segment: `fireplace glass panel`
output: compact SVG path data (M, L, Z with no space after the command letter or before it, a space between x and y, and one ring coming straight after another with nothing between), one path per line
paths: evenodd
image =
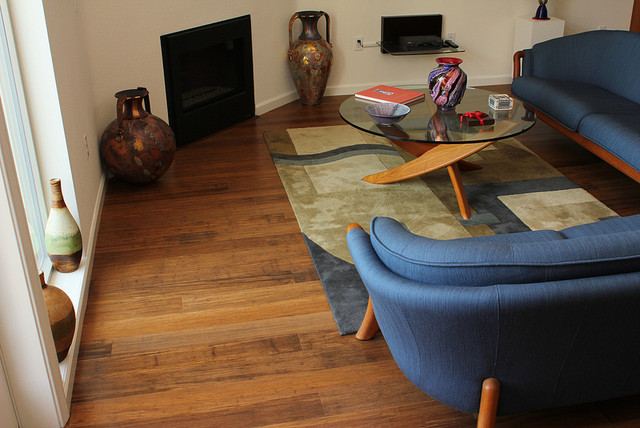
M183 110L187 112L206 104L244 91L243 70L242 39L235 39L202 49L181 54L179 61L180 70L179 75Z

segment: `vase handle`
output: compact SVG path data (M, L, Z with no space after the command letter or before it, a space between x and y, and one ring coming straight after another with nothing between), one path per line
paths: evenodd
M290 20L288 29L289 33L289 47L292 48L293 44L292 37L292 33L294 21L299 18L298 12L294 13Z
M120 124L121 123L124 117L124 104L127 97L125 96L119 96L117 100L117 106L116 104L117 112L117 120Z
M330 19L329 15L325 12L320 12L323 14L320 16L324 16L325 17L326 25L326 40L330 45Z
M143 97L144 107L145 111L150 114L151 114L150 103L149 93L147 92L145 96ZM147 89L142 87L140 88L137 89Z

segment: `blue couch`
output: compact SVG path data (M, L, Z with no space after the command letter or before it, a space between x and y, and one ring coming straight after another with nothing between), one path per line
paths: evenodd
M497 414L509 414L596 401L640 393L640 215L610 219L557 231L547 230L450 240L437 240L415 235L392 218L378 217L372 219L369 234L357 225L351 225L346 237L350 252L370 296L369 308L358 338L369 339L380 328L398 366L415 385L433 398L463 412L479 413L478 426L492 426Z
M640 183L640 33L625 31L591 31L554 39L534 45L532 49L517 52L514 56L514 78L511 90L514 96L535 109L540 119L554 127L626 174Z

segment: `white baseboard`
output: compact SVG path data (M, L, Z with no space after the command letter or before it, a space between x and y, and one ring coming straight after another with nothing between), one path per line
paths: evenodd
M77 298L76 329L76 333L67 358L61 364L61 373L63 378L64 388L66 395L66 404L70 409L74 381L80 344L83 322L88 300L89 289L100 223L106 192L107 175L103 172L99 186L93 213L90 231L88 239L83 244L85 257L81 266L77 271L66 275L72 280L71 276L81 276L74 279L81 284Z
M327 87L325 95L329 96L340 95L348 95L366 89L373 87L380 84L380 82L371 82L367 83L347 85L343 85ZM494 76L488 76L477 78L468 78L468 86L480 86L506 84L510 84L512 80L511 75L498 75ZM412 88L424 88L428 86L426 79L424 82L417 82L413 81L409 82L402 82L398 81L394 82L385 82L385 84L392 86L402 86Z
M279 95L259 103L255 105L256 115L260 115L268 112L284 105L297 99L298 99L298 93L294 90Z
M293 90L256 104L256 115L261 115L298 99L297 91ZM325 96L349 95L377 85L381 82L370 82L345 85L328 86L325 92ZM468 86L480 86L506 84L512 83L512 75L496 75L494 76L488 76L472 78L468 78ZM409 82L386 82L384 83L393 86L402 86L418 88L423 88L428 85L426 81L418 82L413 81Z

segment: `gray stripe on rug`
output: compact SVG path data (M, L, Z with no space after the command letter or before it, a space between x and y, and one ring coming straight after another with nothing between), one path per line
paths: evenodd
M354 156L373 154L382 154L396 156L401 156L394 147L390 146L374 144L358 144L335 149L320 153L301 155L295 155L275 153L271 154L274 163L286 165L316 165L328 163L338 160Z
M365 315L368 299L368 293L354 265L332 255L316 244L303 233L304 239L323 287L340 335L354 334L358 329Z

